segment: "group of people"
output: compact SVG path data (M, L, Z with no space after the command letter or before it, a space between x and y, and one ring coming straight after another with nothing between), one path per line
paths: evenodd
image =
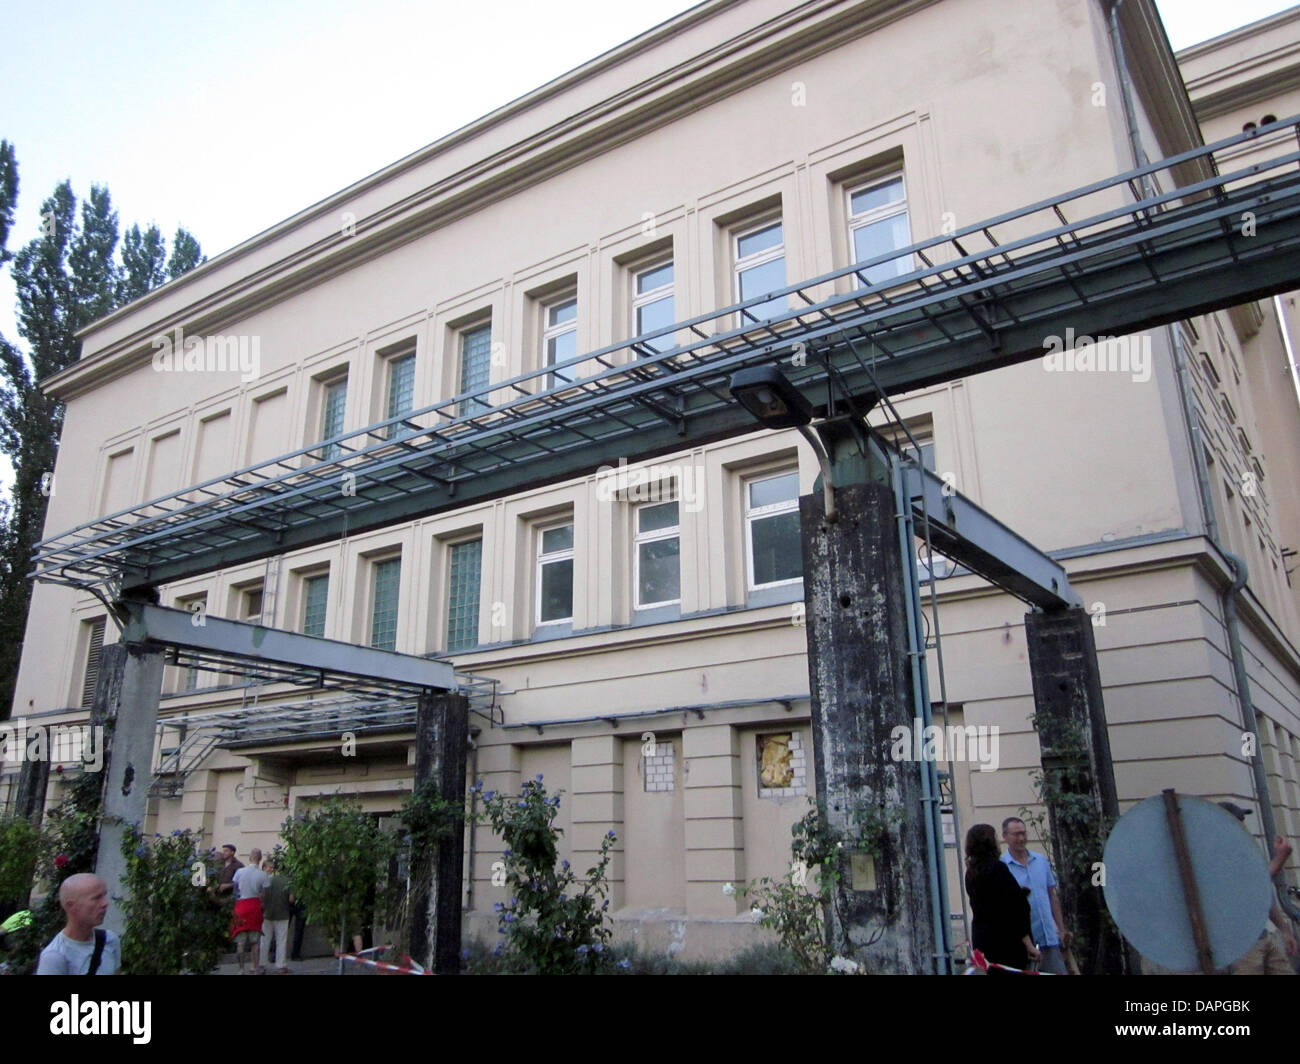
M1032 961L1042 973L1067 974L1066 952L1073 934L1065 926L1055 877L1047 858L1027 848L1027 828L1022 820L1011 816L1002 822L1002 840L1007 846L1006 854L1001 853L993 825L977 824L969 829L965 840L966 886L972 912L971 943L989 962L1009 969L1028 970Z
M234 895L235 902L230 937L235 941L241 974L266 974L266 968L261 965L263 939L265 939L268 961L273 948L279 974L288 974L288 936L290 919L294 909L294 899L287 879L278 873L272 859L263 860L262 852L255 848L250 851L250 863L245 865L237 859L235 846L227 844L222 847L222 862L217 887L218 895ZM245 957L251 955L251 968L245 969Z

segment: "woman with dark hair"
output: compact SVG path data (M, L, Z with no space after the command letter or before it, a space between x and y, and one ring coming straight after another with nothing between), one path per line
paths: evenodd
M988 961L1020 969L1026 968L1029 958L1038 959L1039 953L1031 937L1030 910L1026 894L1001 859L995 828L988 824L976 824L969 829L965 843L966 865L965 881L973 915L971 934L973 948L981 951Z

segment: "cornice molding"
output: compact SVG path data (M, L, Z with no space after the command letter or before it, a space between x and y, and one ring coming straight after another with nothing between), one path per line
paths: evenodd
M129 332L42 382L45 391L65 401L134 370L152 356L151 339L180 325L191 334L214 330L340 274L543 180L757 83L775 73L868 34L939 0L812 0L709 47L521 139L357 219L354 233L346 236L335 223L341 211L420 167L437 165L454 149L467 145L565 93L577 91L595 77L736 6L743 0L719 0L690 10L277 225L170 284L87 327L80 335L85 345L109 327L133 324ZM285 253L259 269L241 271L238 264L273 250L277 243L286 243ZM159 305L188 286L197 290L192 302L164 314ZM293 235L328 221L327 235L292 246ZM217 273L230 273L229 281L204 296L196 293L203 281L215 281Z

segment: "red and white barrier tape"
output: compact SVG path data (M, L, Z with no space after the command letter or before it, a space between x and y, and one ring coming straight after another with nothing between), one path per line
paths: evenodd
M408 955L403 955L404 965L397 965L365 957L365 954L385 951L392 947L386 946L378 946L358 953L350 953L336 954L339 958L355 963L375 968L381 971L399 974L412 975L429 975L434 974L413 961Z

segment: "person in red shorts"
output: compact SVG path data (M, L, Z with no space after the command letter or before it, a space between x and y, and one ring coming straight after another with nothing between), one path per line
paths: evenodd
M240 961L241 974L264 974L260 965L260 945L263 921L262 898L270 879L260 866L262 857L261 850L253 849L250 853L250 862L235 873L233 882L236 899L230 936L236 940ZM252 959L251 973L244 973L243 956L251 949Z

